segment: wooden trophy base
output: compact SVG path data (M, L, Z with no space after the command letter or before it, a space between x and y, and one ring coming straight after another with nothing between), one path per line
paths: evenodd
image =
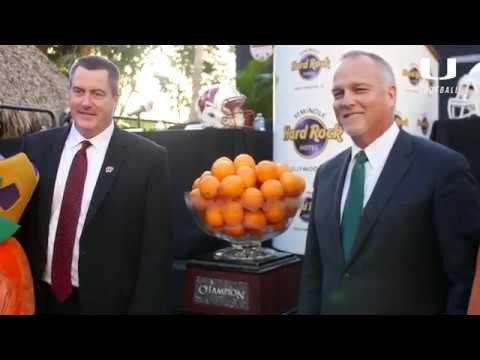
M242 315L240 314L261 315L288 314L296 311L297 306L301 266L301 261L299 257L293 254L277 252L275 257L264 260L250 261L216 260L212 253L187 261L186 280L186 285L184 293L184 312L194 314Z

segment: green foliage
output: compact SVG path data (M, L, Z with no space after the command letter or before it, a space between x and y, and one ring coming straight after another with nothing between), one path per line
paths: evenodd
M69 69L72 64L77 57L80 56L80 49L79 45L53 45L48 48L48 53L47 55L49 59L55 63L60 72L66 76L68 76Z
M194 45L174 45L174 52L167 53L171 66L176 68L189 79L192 77L193 67L195 52ZM219 48L215 45L204 45L204 55L202 71L202 75L206 75L202 85L209 85L211 82L207 80L211 74L216 73L218 61L220 60L216 54Z
M173 104L171 108L179 114L181 110L190 106L192 95L192 79L195 45L70 45L48 45L47 57L55 63L62 73L68 76L68 72L73 62L85 52L105 56L118 66L120 73L120 89L124 92L122 104L117 112L120 116L124 113L125 105L132 94L136 92L136 76L143 68L144 60L153 49L160 48L168 58L170 63L180 75L181 81L175 76L168 72L159 72L154 75L158 80L161 90L171 98ZM224 82L227 77L225 60L221 58L218 45L203 45L203 58L201 86ZM234 45L228 50L234 53Z
M195 54L195 45L175 45L167 47L163 50L169 60L171 66L174 67L185 81L180 82L173 76L163 73L157 73L153 75L159 82L161 90L169 96L172 100L171 108L180 116L181 108L190 107L192 96L192 84L193 66ZM226 76L222 68L225 64L219 54L219 47L216 45L203 45L203 57L201 86L224 82ZM229 50L234 52L233 45Z
M237 72L237 89L243 94L248 97L247 106L257 113L262 113L267 120L268 121L272 121L273 111L273 74L269 69L272 64L272 58L267 62L259 62L255 60L251 60L244 70Z
M111 61L119 68L121 80L121 86L132 86L132 82L137 72L141 70L145 56L155 47L151 45L93 45L91 49L91 53L107 57ZM75 60L82 55L83 50L89 46L81 45L53 45L49 47L47 56L55 63L62 73L68 76L69 69Z
M177 82L172 81L169 77L165 76L155 73L154 76L159 82L160 88L162 92L169 94L170 98L174 100L172 103L171 108L176 112L180 118L180 113L182 108L188 106L190 103L190 99L187 95L181 84Z
M130 93L126 96L125 104L120 107L120 114L123 114L127 102L130 95L136 91L136 75L142 68L144 64L144 59L155 46L151 45L53 45L48 48L47 55L57 66L62 73L67 77L70 68L76 59L86 54L94 54L104 56L114 63L118 67L120 74L120 78L119 85L120 91L126 91Z

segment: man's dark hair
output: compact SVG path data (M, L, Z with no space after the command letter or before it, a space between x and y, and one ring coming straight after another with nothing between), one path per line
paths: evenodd
M72 81L74 74L76 70L79 66L84 68L88 70L105 70L108 72L108 76L112 92L115 96L119 95L118 83L119 81L119 71L116 65L107 59L99 56L90 55L77 59L71 67L69 74L70 87L72 85Z

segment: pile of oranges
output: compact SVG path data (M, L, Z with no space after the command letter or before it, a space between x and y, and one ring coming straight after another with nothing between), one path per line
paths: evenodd
M282 231L287 225L289 219L295 215L300 204L300 197L305 189L305 180L300 176L289 169L288 165L265 160L256 164L254 159L248 154L240 154L233 161L227 157L221 157L214 162L210 170L204 171L202 175L194 181L190 195L191 204L197 212L205 225L214 233L222 232L227 235L235 237L250 235L255 238L271 233Z

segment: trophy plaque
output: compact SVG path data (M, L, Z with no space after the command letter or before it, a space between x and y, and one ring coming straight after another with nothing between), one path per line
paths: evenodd
M215 254L207 254L187 261L186 284L184 295L184 312L194 314L225 314L238 315L242 314L263 315L287 314L296 312L301 266L301 262L299 257L293 254L277 252L266 259L238 260L226 260L218 258Z

